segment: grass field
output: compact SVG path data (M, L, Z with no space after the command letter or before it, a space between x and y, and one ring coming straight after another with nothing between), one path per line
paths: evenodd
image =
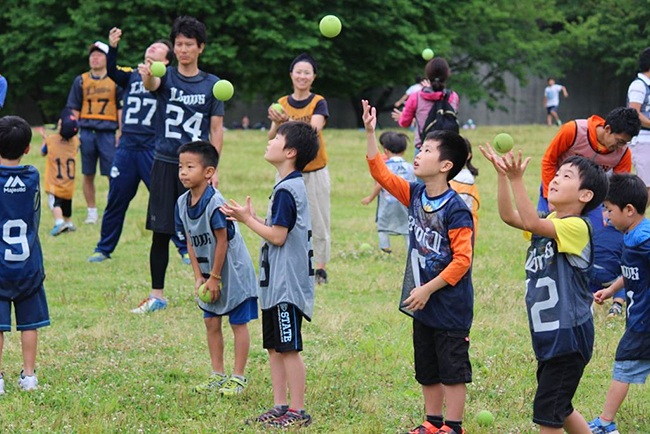
M41 331L37 368L41 389L32 393L19 393L16 382L22 362L18 332L6 334L3 365L7 394L0 401L0 432L129 433L256 432L242 422L272 405L272 393L266 353L261 346L261 321L251 323L252 346L247 369L250 386L242 397L196 396L191 389L211 372L202 316L193 299L193 279L190 267L182 265L178 254L172 253L165 286L170 308L144 317L128 313L150 292L149 253L151 234L144 227L148 193L143 186L130 206L119 246L110 261L96 265L86 262L99 238L99 226L84 226L85 208L78 171L73 220L79 231L54 238L48 235L54 220L45 205L42 211L41 237L47 274L46 285L52 326ZM419 424L424 416L420 389L414 379L410 320L397 310L405 259L403 240L395 238L392 258L361 252L361 243L376 245L375 206L363 207L359 201L371 191L372 184L365 161L365 133L331 130L325 132L332 183L332 261L328 268L330 284L317 287L313 322L304 324L304 359L307 366L307 409L315 421L305 432L334 433L396 433ZM541 155L557 129L538 126L504 128L482 127L467 133L474 146L476 166L480 169L478 185L482 200L474 263L475 307L471 352L475 380L469 387L464 425L470 433L527 433L537 431L531 421L536 369L524 304L524 264L526 243L521 235L500 221L496 205L496 175L479 153L478 145L504 130L510 132L526 154L534 157L525 179L532 199L537 200ZM273 183L274 168L264 161L265 132L227 132L220 172L220 188L225 197L241 200L249 193L259 214L264 212ZM607 320L605 308L595 306L596 346L573 403L588 418L599 415L610 380L614 353L624 327L624 320ZM623 433L650 433L650 386L633 386L616 420ZM497 417L491 429L478 427L474 415L487 408ZM242 231L252 256L257 263L259 238L243 226ZM35 146L23 162L35 165L43 172L44 162ZM232 367L232 332L224 329L227 367ZM108 184L103 178L98 184L99 210L104 208Z

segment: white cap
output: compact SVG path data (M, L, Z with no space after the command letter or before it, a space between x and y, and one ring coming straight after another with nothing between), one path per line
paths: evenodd
M100 41L95 41L89 48L89 54L98 49L99 50L103 52L104 54L108 54L109 49L108 45Z

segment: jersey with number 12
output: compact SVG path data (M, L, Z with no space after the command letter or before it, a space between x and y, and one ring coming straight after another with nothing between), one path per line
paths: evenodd
M42 254L38 233L40 221L40 201L39 172L32 166L22 166L12 167L0 166L0 243L0 300L20 300L28 297L40 289L45 277Z
M188 77L181 75L175 67L169 67L166 74L161 78L161 83L158 89L153 93L158 102L156 131L156 159L172 163L178 163L177 149L183 144L199 140L209 141L211 116L224 116L224 109L223 102L216 99L212 92L213 86L220 79L212 74L200 71L196 76Z

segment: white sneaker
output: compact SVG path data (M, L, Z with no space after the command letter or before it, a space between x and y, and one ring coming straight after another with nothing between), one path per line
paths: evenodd
M87 217L84 222L86 224L96 224L98 220L98 216L97 213L90 213L90 211L87 215Z
M30 376L24 376L21 370L20 378L19 376L18 384L21 390L25 391L29 391L34 390L38 388L38 381L36 375L34 374Z
M3 376L4 375L0 374L0 395L4 395L5 391L4 388L4 381Z
M71 222L66 222L65 225L68 229L66 230L71 231L76 231L77 229L75 225Z

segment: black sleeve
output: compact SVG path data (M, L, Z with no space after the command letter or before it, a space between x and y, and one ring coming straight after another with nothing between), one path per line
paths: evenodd
M128 85L131 73L121 70L117 68L117 48L109 47L109 51L107 55L107 75L119 86L125 89Z

